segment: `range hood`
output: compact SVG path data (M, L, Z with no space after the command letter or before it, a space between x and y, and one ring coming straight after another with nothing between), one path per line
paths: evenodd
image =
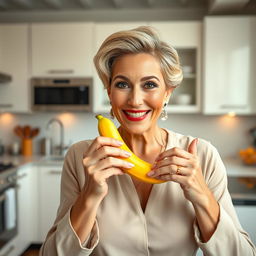
M0 71L0 84L3 83L7 83L12 81L12 79L11 75L4 73Z

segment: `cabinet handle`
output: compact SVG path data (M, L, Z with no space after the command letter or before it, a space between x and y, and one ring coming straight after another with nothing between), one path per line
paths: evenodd
M1 256L8 256L15 248L14 244L13 246L12 244L7 250L5 253L1 254L0 255Z
M20 175L16 175L13 177L11 177L11 181L14 180L15 181L25 178L27 175L27 173L24 173Z
M19 180L24 178L29 174L26 173L22 173L24 174L18 175L16 176L16 180Z
M13 104L0 104L0 108L12 108L13 106ZM0 254L0 256L1 256L1 255Z
M219 108L226 109L232 108L235 109L246 109L247 107L247 105L236 105L228 104L224 104L219 106L221 107Z
M49 70L48 73L51 74L70 74L74 73L74 70L70 69L66 69L68 70Z
M57 170L51 170L48 172L52 175L60 175L62 172L63 171Z

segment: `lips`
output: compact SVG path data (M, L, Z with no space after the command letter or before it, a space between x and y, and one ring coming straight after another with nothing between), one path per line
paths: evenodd
M151 111L149 110L125 110L123 111L128 120L135 121L140 121L146 118L148 113Z

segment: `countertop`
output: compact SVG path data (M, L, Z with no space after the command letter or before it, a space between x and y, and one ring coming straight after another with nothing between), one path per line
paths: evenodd
M11 162L17 167L21 167L29 164L45 166L50 165L62 166L63 165L64 157L62 156L49 156L49 157L41 155L34 155L29 157L4 155L0 157L0 162L8 163ZM227 171L227 175L230 177L256 177L256 166L250 166L243 164L241 160L237 157L230 157L228 158L223 158L223 161L226 167Z
M43 166L50 165L54 165L61 166L63 165L64 157L62 156L51 156L37 155L33 155L28 157L19 155L18 156L4 155L0 157L0 162L6 163L10 163L10 162L14 164L16 168L18 168L29 164L34 165L45 165Z
M227 175L230 177L256 177L256 165L252 166L247 165L243 164L241 160L237 157L232 157L228 158L223 158L223 161L226 167L227 171Z

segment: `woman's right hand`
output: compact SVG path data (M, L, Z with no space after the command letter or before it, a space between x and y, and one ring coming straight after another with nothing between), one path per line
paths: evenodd
M124 174L121 168L130 168L134 165L124 160L132 154L119 148L123 144L122 142L112 138L100 136L98 136L92 143L88 149L84 154L83 163L87 178L85 189L86 196L100 201L107 195L108 189L107 179L114 175L120 175ZM125 159L120 159L120 157L123 158Z

